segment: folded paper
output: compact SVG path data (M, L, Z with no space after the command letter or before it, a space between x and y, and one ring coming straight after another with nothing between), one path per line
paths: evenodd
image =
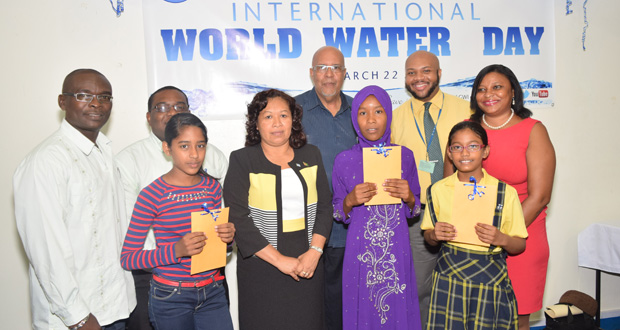
M363 164L364 182L369 183L375 183L377 186L377 194L369 201L364 204L367 205L401 204L401 199L389 195L389 193L383 190L383 184L386 179L401 179L401 146L389 146L387 147L375 147L363 148Z
M217 235L214 227L228 222L229 208L224 208L220 210L210 210L206 212L191 212L191 228L192 232L204 232L207 238L206 243L202 251L198 254L191 256L191 268L190 272L192 275L214 269L220 268L226 266L226 254L227 244L222 241Z
M495 208L497 201L497 185L490 187L485 187L471 183L458 182L455 184L452 217L450 223L455 226L457 232L456 237L453 241L456 242L476 245L488 247L490 244L480 241L475 230L476 223L482 223L492 225Z

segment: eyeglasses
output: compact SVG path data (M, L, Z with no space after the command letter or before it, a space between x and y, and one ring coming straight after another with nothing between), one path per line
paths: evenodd
M96 97L99 103L111 103L113 99L113 96L108 94L101 94L97 95L86 93L62 93L62 95L70 96L74 96L77 101L80 102L90 102Z
M470 152L476 152L482 149L485 145L481 144L471 144L466 146L456 145L449 146L449 148L450 152L457 153L461 153L465 148Z
M162 113L166 113L173 109L178 113L185 112L189 112L188 105L184 103L178 103L174 105L172 105L165 103L159 103L152 108L152 110L156 110L158 112Z
M340 73L345 70L345 67L338 65L316 65L312 67L313 70L318 72L321 73L325 73L330 69L335 73Z

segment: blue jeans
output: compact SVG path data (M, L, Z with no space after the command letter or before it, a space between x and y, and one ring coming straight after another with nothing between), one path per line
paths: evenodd
M156 330L175 330L180 329L187 330L214 329L218 330L233 329L232 321L228 307L223 281L217 281L200 288L173 286L164 284L151 280L149 300L149 316L152 324Z

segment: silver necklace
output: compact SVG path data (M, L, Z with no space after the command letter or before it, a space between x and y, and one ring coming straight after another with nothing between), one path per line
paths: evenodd
M511 114L507 121L506 122L499 126L493 126L489 125L485 118L485 114L483 114L482 119L485 125L490 128L494 130L498 130L502 128L508 124L513 117L514 115L514 109L511 108Z

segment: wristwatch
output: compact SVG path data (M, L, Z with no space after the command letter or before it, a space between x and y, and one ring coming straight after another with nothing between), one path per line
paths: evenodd
M89 319L90 314L84 318L77 324L73 327L69 327L69 330L77 330L83 327L85 324Z

